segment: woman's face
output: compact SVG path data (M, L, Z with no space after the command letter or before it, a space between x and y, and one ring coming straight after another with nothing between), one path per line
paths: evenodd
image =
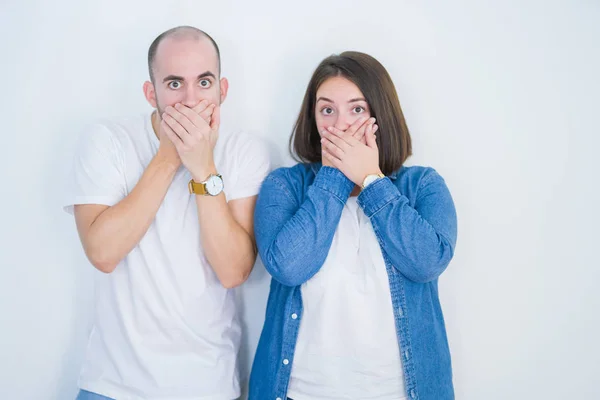
M341 76L337 76L328 79L318 88L316 96L315 114L318 131L321 132L329 127L334 127L344 131L354 123L358 119L362 117L368 118L371 116L369 107L363 94L357 86L349 80Z

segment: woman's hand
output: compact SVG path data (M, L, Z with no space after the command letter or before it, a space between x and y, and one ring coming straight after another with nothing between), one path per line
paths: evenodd
M366 144L365 132L372 127L375 123L375 118L362 117L358 119L349 127L344 131L346 134L353 137L363 144ZM322 156L322 165L325 166L334 167L332 163L326 157ZM320 128L321 134L328 128ZM322 144L322 154L324 149Z
M356 131L349 132L349 130L344 131L331 127L321 132L322 137L321 141L323 153L323 165L327 165L332 166L338 169L349 179L357 185L361 186L366 176L372 174L380 174L381 172L379 165L379 152L376 142L375 133L379 127L372 122L371 124L365 124L364 134L365 142L364 144L355 137Z

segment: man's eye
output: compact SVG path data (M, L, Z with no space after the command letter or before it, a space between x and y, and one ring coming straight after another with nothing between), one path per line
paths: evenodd
M168 85L169 88L174 89L179 89L181 87L181 83L178 81L171 81Z
M333 109L329 107L326 107L322 109L321 112L324 115L329 115L333 114Z
M206 79L204 79L199 82L200 86L204 88L208 88L211 87L211 81Z

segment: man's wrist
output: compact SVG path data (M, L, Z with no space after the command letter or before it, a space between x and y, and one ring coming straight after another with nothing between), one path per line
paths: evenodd
M200 183L205 182L211 175L215 175L217 174L217 170L215 166L213 164L213 166L196 171L195 171L191 173L192 177L192 178L195 182Z
M159 168L169 171L167 172L175 173L181 165L181 159L167 156L158 152L154 158L156 164Z

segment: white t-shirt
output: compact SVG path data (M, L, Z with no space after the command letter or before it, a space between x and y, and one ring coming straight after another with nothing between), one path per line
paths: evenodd
M94 324L79 382L80 388L119 400L232 400L240 395L237 359L241 333L234 302L234 292L223 288L204 255L200 243L200 233L195 195L190 195L188 189L190 173L182 166L177 173L153 222L140 242L110 274L97 274L95 296ZM65 203L65 211L72 212L75 204L95 204L114 205L131 192L158 149L159 141L153 130L150 115L145 115L96 125L83 136L75 159L73 183ZM227 201L256 195L270 167L267 147L260 141L245 133L225 134L221 131L214 153L215 164L224 181Z
M327 258L319 272L301 286L303 313L294 355L290 381L287 396L295 400L332 400L349 399L372 400L395 400L406 399L403 370L395 327L395 323L388 277L382 253L370 221L359 206L356 197L351 197L346 203Z

